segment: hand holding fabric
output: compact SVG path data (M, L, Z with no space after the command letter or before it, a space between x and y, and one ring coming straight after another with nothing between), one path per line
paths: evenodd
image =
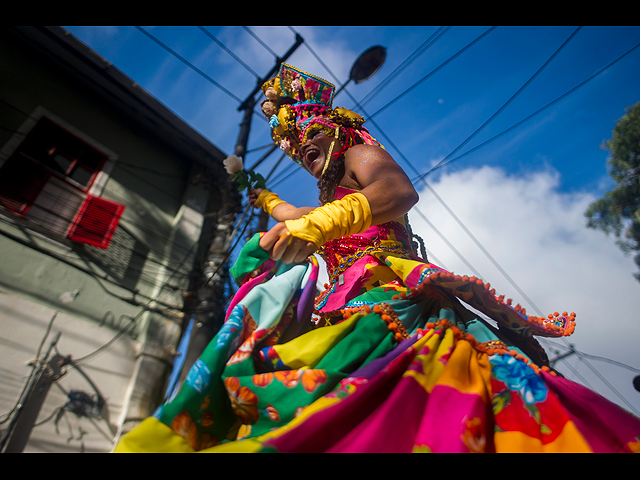
M259 244L261 248L268 252L270 257L274 260L283 260L286 264L303 262L319 248L312 242L293 236L284 222L279 222L261 237Z
M300 218L279 223L263 236L260 242L260 246L269 253L271 258L275 260L282 260L286 263L298 263L302 262L326 242L347 235L362 233L371 226L371 213L366 197L358 192L315 209Z

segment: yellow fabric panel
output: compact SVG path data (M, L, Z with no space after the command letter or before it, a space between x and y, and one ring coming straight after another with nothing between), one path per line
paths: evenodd
M488 355L475 350L467 340L459 340L442 373L437 383L450 386L463 393L473 393L479 395L487 404L491 402L491 368Z
M352 316L348 319L330 328L319 328L305 334L284 344L274 346L275 351L278 353L282 362L293 369L306 368L313 368L322 357L328 351L343 338L363 314L357 314Z
M426 391L430 393L445 367L444 363L440 360L444 355L448 354L453 346L453 334L448 328L445 332L444 338L440 335L434 334L434 330L428 331L425 335L415 346L419 353L414 360L422 363L422 373L413 369L408 370L404 375L413 377Z
M409 274L422 263L416 261L405 258L402 258L402 256L391 253L388 254L379 254L379 256L384 258L386 261L390 262L389 268L391 268L397 276L405 280Z
M191 453L195 451L186 441L183 437L177 434L169 427L153 417L149 417L141 422L135 429L124 435L120 441L116 446L113 453Z

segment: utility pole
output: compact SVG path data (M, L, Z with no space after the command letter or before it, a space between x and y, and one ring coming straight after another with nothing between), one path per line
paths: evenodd
M65 363L66 359L56 354L51 359L47 361L61 334L57 333L51 344L47 353L43 360L36 359L37 364L36 373L22 397L12 420L4 436L0 448L3 453L22 453L28 441L42 406L54 381L61 375L61 368Z
M227 260L227 256L235 215L221 211L217 217L216 234L209 249L209 253L204 266L202 284L196 302L198 310L203 313L196 313L188 349L180 376L180 381L184 380L194 362L199 358L203 351L217 332L224 319L224 303L223 298L226 275L222 266ZM253 90L237 109L244 112L236 144L234 154L245 160L249 135L256 102L256 94L261 91L261 86L279 70L281 63L288 59L305 40L296 33L296 41L282 58L278 57L274 66L264 78L258 80Z

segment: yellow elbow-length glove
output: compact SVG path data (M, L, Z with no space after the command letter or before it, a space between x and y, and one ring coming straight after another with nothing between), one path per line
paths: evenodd
M260 194L256 200L255 204L254 204L256 208L261 208L270 215L275 207L280 204L286 202L280 199L277 194L264 189Z
M298 219L284 221L291 235L314 243L319 247L328 241L349 235L361 233L371 227L372 215L368 201L362 193L353 193L317 208L308 214Z

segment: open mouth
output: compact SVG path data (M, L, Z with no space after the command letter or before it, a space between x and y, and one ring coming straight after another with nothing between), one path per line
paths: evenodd
M305 161L310 168L312 164L313 164L318 157L320 153L318 150L314 149L308 149L305 153Z

